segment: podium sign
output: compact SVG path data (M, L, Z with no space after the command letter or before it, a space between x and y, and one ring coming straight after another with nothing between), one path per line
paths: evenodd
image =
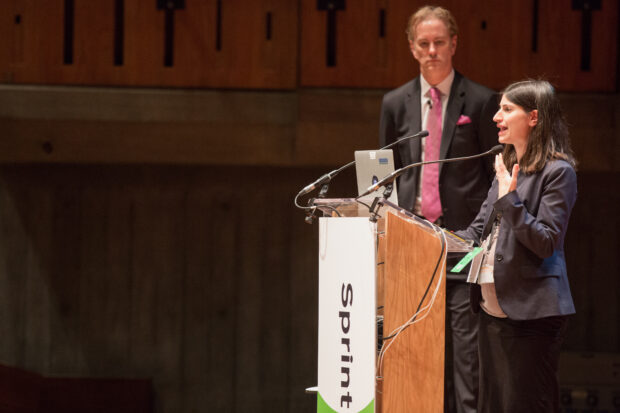
M319 218L319 309L318 382L317 413L341 412L374 413L375 383L376 333L376 288L375 281L376 252L375 250L376 224L363 217Z

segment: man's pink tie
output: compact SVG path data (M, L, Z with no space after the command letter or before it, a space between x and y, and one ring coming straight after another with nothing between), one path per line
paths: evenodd
M432 222L435 222L442 214L441 201L440 201L438 185L439 171L439 164L424 165L422 180L422 192L421 209L422 215ZM439 159L439 153L442 131L442 111L441 96L440 91L434 87L430 89L432 105L428 113L427 124L427 128L429 135L426 139L425 143L424 160L425 162Z

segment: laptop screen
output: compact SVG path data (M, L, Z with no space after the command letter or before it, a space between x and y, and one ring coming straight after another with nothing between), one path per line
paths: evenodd
M388 175L395 170L393 158L393 153L391 149L385 149L383 150L367 150L355 151L356 171L358 191L358 195L364 192L372 185ZM381 187L376 191L366 196L362 199L373 199L376 197L382 197L386 187ZM397 204L397 195L396 184L394 181L394 188L392 193L388 199L391 203Z

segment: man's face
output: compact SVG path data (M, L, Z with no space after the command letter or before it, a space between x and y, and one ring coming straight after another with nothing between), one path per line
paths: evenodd
M452 69L452 57L456 52L457 36L451 38L448 29L442 20L431 18L420 22L415 29L415 35L414 40L409 41L411 51L414 57L419 63L421 73L429 83L433 84L434 81L439 82L449 74Z

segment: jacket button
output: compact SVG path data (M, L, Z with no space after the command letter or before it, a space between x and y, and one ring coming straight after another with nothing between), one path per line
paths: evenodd
M498 262L503 260L503 256L502 255L498 255L497 254L496 259Z

